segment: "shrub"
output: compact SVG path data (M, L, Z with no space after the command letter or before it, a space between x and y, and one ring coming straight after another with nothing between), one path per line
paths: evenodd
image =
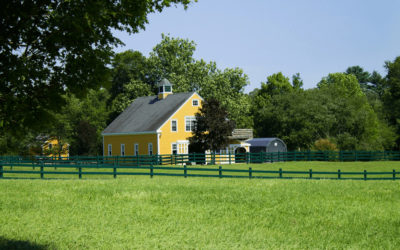
M313 149L319 151L336 151L338 150L336 144L332 142L328 139L319 139L314 142L314 144Z

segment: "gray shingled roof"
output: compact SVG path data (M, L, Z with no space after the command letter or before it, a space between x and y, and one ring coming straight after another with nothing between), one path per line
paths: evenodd
M165 99L158 100L157 96L142 97L135 99L133 103L126 109L110 124L107 127L103 132L104 134L113 133L126 133L143 132L156 131L186 100L192 96L194 92L188 93L180 93L168 95Z
M255 138L245 141L250 144L252 145L250 146L266 146L268 147L270 143L276 140L282 141L283 143L283 141L278 138Z

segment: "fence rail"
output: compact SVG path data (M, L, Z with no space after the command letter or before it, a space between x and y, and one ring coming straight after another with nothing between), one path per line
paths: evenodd
M182 166L175 167L155 166L122 166L111 164L93 165L95 164L82 165L64 164L54 165L42 162L38 163L33 162L29 163L9 163L3 162L0 166L0 178L48 178L49 175L58 178L62 178L66 175L76 176L80 179L87 176L102 176L107 175L112 177L131 175L143 175L152 177L160 176L202 177L231 178L247 178L252 179L256 178L263 179L329 179L344 180L348 179L357 180L400 180L400 171L393 170L392 172L368 172L365 170L362 172L343 172L339 169L338 171L314 171L311 169L308 171L285 171L281 169L277 170L255 170L250 167L247 169L227 169L220 166L218 168Z
M260 163L286 161L379 161L383 160L400 161L400 151L294 151L292 152L261 152L257 153L227 154L202 154L198 153L171 155L150 155L128 156L73 156L67 157L19 156L0 156L0 162L21 163L27 162L31 163L40 162L44 162L50 164L66 164L85 165L89 164L96 165L111 164L123 166L124 165L145 165L149 166L154 165L198 165L213 164L211 165L242 163Z

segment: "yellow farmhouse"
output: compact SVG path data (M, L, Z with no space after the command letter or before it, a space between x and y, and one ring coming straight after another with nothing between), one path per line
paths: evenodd
M203 98L196 92L172 94L172 85L168 80L164 79L158 84L159 91L158 96L139 97L111 123L102 133L103 139L103 156L115 156L167 154L189 154L189 142L188 138L192 136L192 132L195 124L195 116L202 104ZM235 141L233 150L240 148L243 152L249 151L249 144L239 141ZM227 147L226 151L230 150Z

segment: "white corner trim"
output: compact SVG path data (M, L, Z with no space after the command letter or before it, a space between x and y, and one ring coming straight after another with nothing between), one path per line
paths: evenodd
M160 153L160 139L161 131L159 132L157 132L157 155L161 154Z

